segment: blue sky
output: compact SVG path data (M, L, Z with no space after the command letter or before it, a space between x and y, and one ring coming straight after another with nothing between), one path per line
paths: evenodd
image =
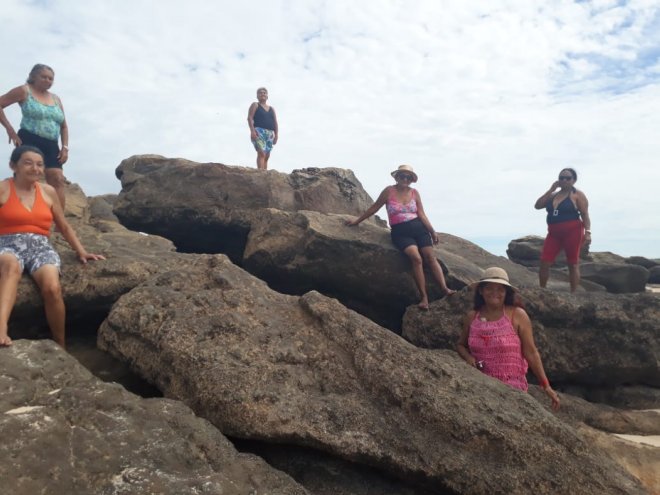
M564 165L576 168L580 176L577 186L586 192L591 204L594 250L660 258L659 196L660 116L660 2L647 0L586 2L518 0L478 2L446 1L254 1L247 3L224 1L27 1L5 0L1 14L4 53L0 92L21 84L34 62L50 64L57 72L53 91L62 98L71 130L71 154L64 173L91 196L120 190L113 171L123 158L144 153L254 167L254 152L249 141L246 114L258 86L266 86L280 119L281 135L271 159L271 168L285 172L309 166L334 166L352 169L373 198L392 181L388 173L402 163L413 164L420 177L419 190L434 228L474 241L496 254L504 254L508 241L526 234L545 235L544 213L532 209L536 198L548 188ZM16 106L6 112L16 127L21 117Z

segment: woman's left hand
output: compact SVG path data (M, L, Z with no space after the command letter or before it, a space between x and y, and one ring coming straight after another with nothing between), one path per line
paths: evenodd
M58 156L58 163L63 164L68 160L68 151L66 148L62 148L59 153Z
M436 232L431 232L431 236L433 244L435 245L439 244L439 238Z
M559 410L560 406L560 401L557 393L552 389L550 385L548 385L543 389L546 394L551 399L552 403L551 407L555 411Z
M93 261L104 260L107 259L102 255L95 254L91 253L82 253L84 254L79 254L78 257L81 263L86 264L88 260L89 261Z

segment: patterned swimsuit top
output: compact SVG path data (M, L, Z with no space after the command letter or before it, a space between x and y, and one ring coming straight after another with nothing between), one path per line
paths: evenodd
M502 317L495 321L485 321L480 318L480 312L476 313L469 330L468 344L470 352L477 361L483 361L483 372L488 375L501 381L513 387L525 391L529 390L526 378L528 364L522 353L522 348L520 338L513 324L513 312L510 320L504 310Z
M65 119L64 113L59 103L59 98L53 94L52 97L55 104L51 105L47 105L40 102L33 97L29 85L27 85L28 96L20 105L22 112L22 119L20 124L20 128L46 139L57 141L59 137L61 126Z
M412 192L411 200L406 204L400 203L396 196L396 191L395 187L391 187L389 193L386 205L390 226L410 221L416 218L418 218L416 197L417 193L416 190L411 188Z

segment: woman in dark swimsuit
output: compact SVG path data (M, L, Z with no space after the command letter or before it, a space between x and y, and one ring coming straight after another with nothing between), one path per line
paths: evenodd
M580 276L578 263L580 250L583 242L587 244L591 244L591 227L588 209L588 201L586 195L574 187L577 177L576 171L571 168L565 168L560 173L557 181L552 184L551 188L538 198L535 204L536 209L547 209L548 233L544 243L539 274L540 287L545 287L549 278L550 267L561 250L565 250L569 272L571 293L576 291L580 281ZM559 186L559 191L555 192Z

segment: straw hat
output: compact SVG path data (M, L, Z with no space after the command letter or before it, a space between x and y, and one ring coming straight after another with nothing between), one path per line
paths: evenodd
M397 174L401 172L405 172L410 173L413 177L413 181L411 182L417 182L418 178L417 174L414 171L412 166L404 164L405 165L400 165L395 171L391 172L391 176L395 178Z
M509 279L507 272L503 269L498 267L491 267L484 270L484 271L479 281L472 284L471 283L471 287L475 287L479 284L485 282L491 282L500 284L511 287L515 291L519 290L517 288L510 284Z

